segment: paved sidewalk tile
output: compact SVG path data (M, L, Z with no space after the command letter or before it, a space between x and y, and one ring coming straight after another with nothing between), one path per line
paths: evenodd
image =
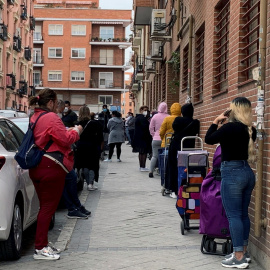
M112 163L101 162L99 190L91 192L84 190L81 195L81 199L85 204L86 208L92 211L92 216L87 220L67 221L56 243L65 249L59 261L34 261L31 256L25 256L16 262L0 262L0 270L26 269L31 270L53 269L78 270L88 269L93 270L191 270L195 269L206 270L215 270L224 269L220 264L223 256L206 255L201 253L200 248L202 236L195 230L191 230L183 236L180 232L180 217L175 207L176 200L161 194L160 189L160 177L154 173L154 178L149 178L147 172L140 172L137 154L132 153L130 146L122 145L121 163L116 162L115 154L112 159ZM249 267L250 269L263 270L260 266L253 260Z

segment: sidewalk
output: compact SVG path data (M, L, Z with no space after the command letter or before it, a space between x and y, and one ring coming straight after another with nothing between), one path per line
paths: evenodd
M148 178L148 173L139 171L137 154L131 153L131 147L123 145L121 163L116 162L116 156L112 157L113 163L101 163L99 190L93 192L83 191L80 198L85 202L86 208L92 210L92 217L87 220L67 220L56 243L56 247L66 248L59 261L34 261L30 255L22 257L18 262L0 262L0 270L26 269L30 270L61 269L116 270L120 269L131 270L140 270L144 269L155 270L163 269L188 270L198 269L203 270L211 270L225 269L221 265L222 256L205 255L200 252L200 248L202 236L195 230L187 231L183 237L180 232L180 218L175 206L176 200L167 196L163 197L160 192L160 177L154 174L154 178ZM263 270L253 259L249 269Z

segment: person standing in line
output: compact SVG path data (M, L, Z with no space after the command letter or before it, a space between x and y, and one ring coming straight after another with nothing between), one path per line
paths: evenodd
M82 130L82 126L76 126L67 130L61 120L56 113L57 107L57 97L55 91L47 88L40 91L38 96L29 97L29 106L37 105L31 118L29 123L33 123L38 119L37 123L34 130L34 134L35 144L42 150L50 140L54 141L43 156L41 161L37 167L29 169L29 175L35 187L40 203L40 207L37 219L37 227L36 231L34 259L51 260L56 260L60 258L60 250L54 247L48 241L48 233L49 227L52 217L56 210L64 188L67 171L71 171L73 167L73 154L71 150L71 145L78 140ZM44 111L45 114L38 118Z
M121 114L117 111L113 111L112 114L112 118L108 121L109 137L108 141L109 147L109 155L105 162L111 162L111 160L113 154L115 146L116 148L117 158L117 162L121 162L120 155L121 157L121 144L125 142L124 125L123 121L121 118Z
M82 106L79 110L79 124L84 128L79 140L77 144L77 149L75 157L75 167L82 171L87 183L87 190L93 191L99 188L94 184L94 180L98 180L100 162L101 148L103 144L103 128L99 121L93 120L94 116L93 115L91 119L90 110L87 106Z
M125 130L126 136L128 140L128 141L127 145L131 145L131 140L129 132L128 123L131 118L130 112L128 112L126 117L125 120Z
M67 217L70 218L87 219L91 214L91 212L86 209L81 203L78 196L77 187L77 177L76 173L74 169L72 169L66 176L65 180L65 184L63 192L63 196L68 212ZM65 107L65 103L61 100L58 100L58 115L62 115L62 113Z
M65 107L62 113L62 120L65 126L68 127L74 127L77 122L77 118L78 118L76 113L75 112L71 110L71 106L69 101L65 101Z
M106 155L105 150L107 150L108 146L108 140L109 130L107 126L108 124L109 119L111 118L110 111L108 109L106 104L105 103L102 107L102 112L100 112L98 116L98 120L99 120L103 127L103 133L104 145L102 151L104 155Z
M161 125L162 124L165 117L169 116L167 112L167 105L165 102L161 102L158 108L158 112L154 114L150 122L149 130L152 137L153 138L152 143L152 155L150 167L149 177L152 178L153 176L153 172L155 168L158 158L158 151L161 147L162 140L161 139L159 133Z
M135 125L135 118L132 112L128 113L130 114L130 118L128 122L128 129L130 137L130 147L132 144L134 135Z
M233 247L233 253L224 257L226 258L221 262L222 266L229 268L239 268L243 269L248 267L251 260L247 251L248 241L250 230L250 221L248 213L248 209L251 199L251 195L255 185L255 176L248 162L255 162L254 143L256 139L256 130L252 125L252 110L251 103L246 97L237 97L231 102L229 110L216 117L206 134L205 139L206 143L211 145L220 143L222 151L221 176L222 180L221 185L221 196L223 205L228 218ZM218 128L218 125L228 118L229 114L229 122Z
M200 123L198 119L193 119L194 109L192 103L184 104L181 109L182 117L176 117L172 125L174 133L171 140L168 153L168 159L166 168L165 181L165 186L168 186L171 191L170 197L176 198L178 193L178 177L177 156L177 152L180 151L181 145L181 141L184 137L189 136L195 136L199 134L200 128ZM195 140L188 140L184 141L184 148L195 148Z
M151 153L151 145L152 137L149 131L149 122L146 117L148 112L148 107L146 106L141 106L140 109L140 114L137 114L135 120L135 128L132 146L134 154L135 153L139 153L138 159L139 158L140 171L143 172L149 172L149 169L145 167L146 165L147 154Z

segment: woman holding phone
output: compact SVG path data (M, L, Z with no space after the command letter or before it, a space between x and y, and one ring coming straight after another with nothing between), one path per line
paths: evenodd
M250 222L248 214L248 209L252 191L255 185L255 176L248 162L255 162L254 143L256 139L256 130L252 125L252 112L251 103L246 97L237 97L230 103L230 112L226 111L217 117L209 128L205 137L205 142L212 145L220 143L222 151L221 176L222 177L221 192L222 202L229 221L230 229L233 245L233 253L225 257L221 264L225 267L234 268L247 268L248 264L251 260L247 250L248 241L250 229ZM218 125L228 119L229 121L218 129Z

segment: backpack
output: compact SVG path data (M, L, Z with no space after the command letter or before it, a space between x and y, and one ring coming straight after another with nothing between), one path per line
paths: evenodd
M33 132L37 122L41 116L47 113L48 112L44 112L39 115L37 119L33 124L29 123L28 131L27 131L19 148L17 153L16 153L14 158L23 170L24 169L28 169L36 167L40 162L43 156L51 145L52 145L53 141L51 140L47 143L45 147L41 150L35 144Z

